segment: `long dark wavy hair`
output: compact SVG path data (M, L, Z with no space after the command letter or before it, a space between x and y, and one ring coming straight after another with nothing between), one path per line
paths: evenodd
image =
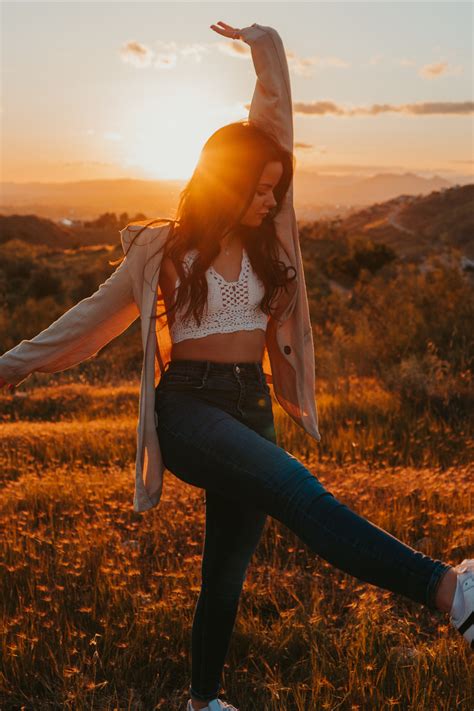
M192 313L199 326L207 300L208 288L205 272L220 252L220 242L226 234L237 227L253 269L264 284L265 292L260 305L266 315L272 312L272 302L296 275L296 268L284 264L278 257L278 242L283 246L277 234L273 219L281 209L294 174L294 156L280 145L271 135L247 120L227 124L214 132L204 145L192 176L180 194L176 219L157 219L147 224L138 231L130 244L126 255L143 229L159 222L173 223L166 241L160 248L165 250L163 255L171 258L180 279L179 287L173 292L175 297L169 308L153 318L159 318L187 305L183 318L187 319ZM256 228L242 225L240 221L252 202L265 165L271 161L279 161L283 167L282 175L273 192L277 204ZM183 257L189 250L197 248L198 254L187 274L183 267ZM295 272L289 277L287 271L291 269ZM124 257L110 264L120 263Z

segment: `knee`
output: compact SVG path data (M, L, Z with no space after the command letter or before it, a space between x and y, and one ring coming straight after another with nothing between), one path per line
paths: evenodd
M232 600L240 596L246 576L247 570L247 561L243 562L237 566L220 566L211 571L204 569L202 577L202 589L204 593L215 599L228 599Z
M325 488L313 473L297 460L293 460L289 469L280 475L276 489L276 505L284 509L285 518L296 519L301 513L313 515L317 512L323 512L338 504L332 492Z
M305 513L312 517L317 517L320 522L324 521L329 516L333 515L335 509L339 507L343 506L328 489L321 491L317 491L310 499L309 497L305 509Z

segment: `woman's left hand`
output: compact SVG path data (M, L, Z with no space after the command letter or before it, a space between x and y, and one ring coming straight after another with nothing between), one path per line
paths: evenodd
M220 21L215 25L211 25L210 28L222 35L228 37L232 39L240 39L240 29L232 27L232 26ZM222 25L222 27L218 27L217 25Z

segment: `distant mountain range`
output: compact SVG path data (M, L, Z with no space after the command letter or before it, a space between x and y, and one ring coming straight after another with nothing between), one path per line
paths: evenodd
M410 195L406 194L358 208L354 208L344 216L330 217L298 218L301 240L325 240L329 243L348 237L369 240L374 243L382 243L394 250L400 258L409 261L419 261L432 254L440 255L454 247L465 259L474 260L474 184L434 190L427 194ZM97 245L113 245L121 256L119 229L135 218L124 213L119 215L109 211L94 221L68 225L35 215L0 215L0 244L19 239L31 245L41 245L60 252L65 249L97 249ZM151 211L141 216L146 219L152 219L167 212L161 211Z
M93 180L62 183L25 183L1 182L0 213L4 215L34 215L58 221L62 218L82 220L94 220L100 213L109 212L174 217L180 191L184 188L186 181L118 179L114 180ZM296 170L294 182L294 201L297 218L310 220L325 217L350 214L353 210L379 202L390 200L400 195L420 196L449 187L474 183L474 178L467 176L456 176L455 183L438 176L427 178L409 172L401 174L389 173L379 173L369 177L320 174L312 171Z
M453 248L469 259L474 259L474 184L433 191L427 195L401 195L391 200L380 202L353 212L343 218L314 221L299 222L301 235L313 236L318 239L324 234L327 239L329 227L329 236L346 236L382 244L393 249L402 260L407 261L419 262L432 255L443 255Z

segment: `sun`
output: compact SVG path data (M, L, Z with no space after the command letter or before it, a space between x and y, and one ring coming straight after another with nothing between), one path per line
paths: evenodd
M224 110L215 105L215 97L207 93L202 87L180 86L173 95L162 95L157 99L140 106L140 112L136 110L130 122L133 126L134 135L130 138L129 147L125 152L124 164L128 167L138 168L143 175L150 179L184 180L190 177L195 167L204 144L213 132L223 125L232 121L238 120L236 107L230 107Z

